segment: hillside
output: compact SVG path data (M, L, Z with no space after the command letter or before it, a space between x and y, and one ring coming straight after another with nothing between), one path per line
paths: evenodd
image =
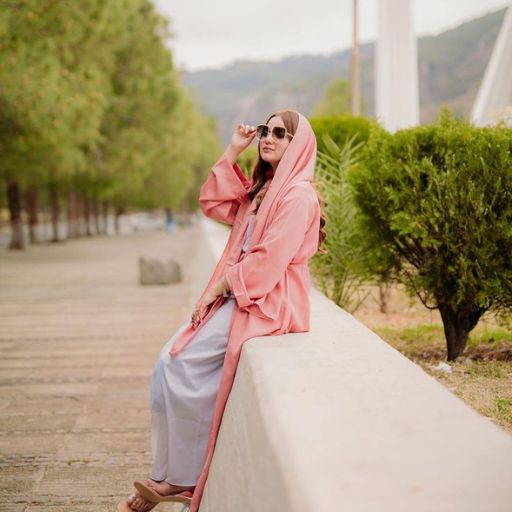
M350 49L327 55L299 55L286 58L277 62L240 60L219 69L182 73L182 82L203 106L205 112L218 118L221 137L226 144L234 125L240 121L255 124L263 122L272 111L285 107L295 108L308 116L313 106L322 96L328 82L340 76L349 78ZM442 104L446 104L460 116L469 115L504 15L505 8L465 23L438 35L419 38L418 47L421 122L430 122L435 118ZM361 64L361 87L367 108L366 115L374 115L373 89L374 43L367 43L360 46Z

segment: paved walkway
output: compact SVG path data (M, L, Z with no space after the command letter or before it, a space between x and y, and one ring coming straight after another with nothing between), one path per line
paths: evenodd
M176 285L143 287L138 285L138 256L173 257L183 264L190 260L195 251L199 226L189 227L176 226L172 233L158 231L74 240L54 245L32 246L24 252L0 250L0 510L18 512L52 511L81 512L115 511L116 500L131 491L131 481L146 476L151 460L149 401L150 375L160 348L191 313L189 305L189 275L185 267L185 282Z

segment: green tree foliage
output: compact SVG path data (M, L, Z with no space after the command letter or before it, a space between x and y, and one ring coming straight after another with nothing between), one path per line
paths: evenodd
M220 143L211 120L198 111L182 87L165 42L171 35L167 20L157 14L151 0L81 0L79 9L73 3L48 0L12 0L0 12L0 179L7 196L13 227L13 247L20 246L20 208L22 192L33 186L53 199L56 220L63 191L77 190L85 201L109 203L119 210L143 207L160 207L175 208L188 203L189 191L194 188L203 168L219 150Z
M188 159L180 156L176 146L183 129L194 123L174 72L170 53L159 38L169 36L166 20L155 13L150 4L137 2L140 6L129 13L125 30L117 43L114 67L110 76L111 92L101 127L102 142L98 150L100 158L95 159L98 176L104 179L103 196L119 208L129 204L141 207L148 207L161 205L172 206L189 185L192 174L190 167L183 167L181 162L190 163Z
M99 0L85 1L79 10L72 10L61 2L39 2L35 0L11 2L0 13L0 102L3 106L1 117L7 122L0 141L0 175L6 180L11 215L14 219L12 247L20 247L20 190L31 184L39 186L50 183L54 188L58 182L85 163L81 145L96 140L102 111L100 95L105 81L97 65L86 59L88 44L94 46L97 42L92 32L87 31L81 16L97 19L105 12ZM79 54L79 46L83 46L83 54Z
M345 78L337 78L329 83L325 91L322 99L313 107L312 114L313 117L322 116L341 115L350 113L352 110L351 105L352 97L350 84ZM361 112L364 112L364 101L361 97Z
M454 360L463 353L469 333L486 311L500 311L512 307L512 129L503 126L478 128L444 113L436 124L399 131L392 136L381 129L373 130L366 147L365 164L350 172L349 177L360 214L358 218L366 255L366 264L370 270L407 286L411 293L416 293L426 307L440 310L446 339L448 360Z
M324 135L326 134L335 142L338 147L343 147L348 140L353 139L354 143L361 148L363 143L367 141L370 134L371 127L376 125L375 121L369 119L363 116L354 116L350 114L344 114L342 115L324 115L311 118L310 122L318 142L318 151L322 152L326 152L327 148L324 142Z

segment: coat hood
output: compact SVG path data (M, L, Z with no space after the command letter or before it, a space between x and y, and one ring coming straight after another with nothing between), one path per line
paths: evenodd
M252 234L250 247L260 240L263 233L270 222L273 214L278 205L279 201L287 192L290 188L300 182L313 181L316 161L317 143L313 130L307 118L295 110L287 109L297 114L299 118L296 132L278 164L271 183L258 209L257 220Z

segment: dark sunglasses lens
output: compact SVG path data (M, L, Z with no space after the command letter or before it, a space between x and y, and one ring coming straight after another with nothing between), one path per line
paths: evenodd
M268 132L268 127L265 125L259 125L257 128L257 136L260 138L264 138L267 136Z
M282 127L274 127L273 132L273 136L274 136L279 139L283 139L285 137L286 133L286 129Z

